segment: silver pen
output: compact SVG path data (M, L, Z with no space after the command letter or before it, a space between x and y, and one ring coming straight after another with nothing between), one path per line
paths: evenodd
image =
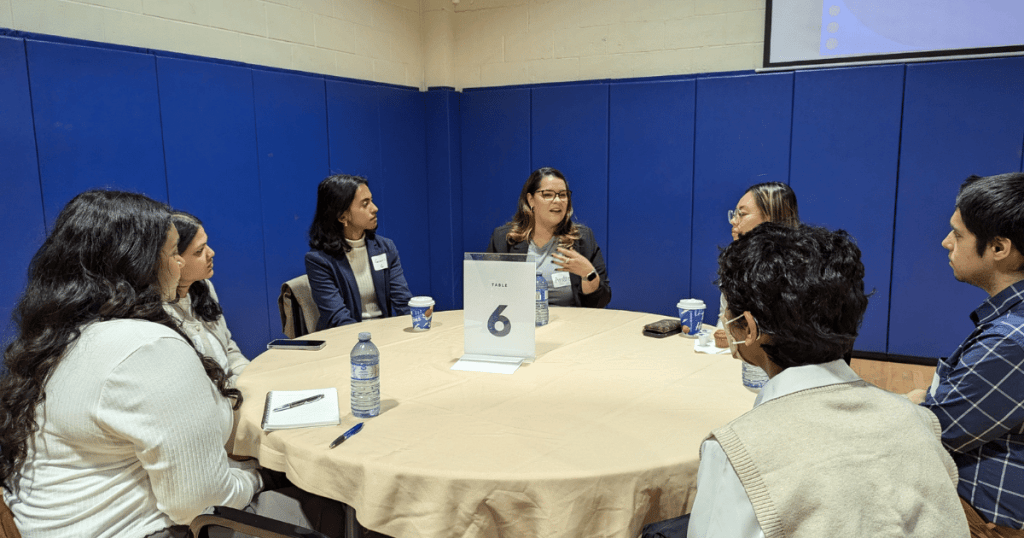
M323 394L319 394L308 398L301 399L284 405L272 410L275 412L291 409L308 403L312 403L320 400L324 397Z

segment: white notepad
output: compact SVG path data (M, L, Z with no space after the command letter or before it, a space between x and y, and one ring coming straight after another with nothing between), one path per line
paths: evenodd
M291 391L271 391L267 393L263 418L261 426L263 430L268 431L330 425L338 425L340 421L340 415L337 388L332 388ZM316 401L281 410L276 410L288 404L312 397L323 394L323 398Z

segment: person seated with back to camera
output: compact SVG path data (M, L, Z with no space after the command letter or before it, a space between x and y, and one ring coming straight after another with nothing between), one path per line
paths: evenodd
M179 234L177 250L183 261L175 297L163 306L179 324L199 352L216 360L228 375L228 385L232 386L249 362L233 339L228 328L213 285L209 280L213 275L213 258L215 253L208 243L208 237L202 223L197 217L182 211L173 211L172 220Z
M309 231L309 245L311 249L304 258L312 296L320 312L316 330L321 330L377 318L409 314L411 293L403 272L397 248L392 241L376 234L378 208L374 203L366 178L340 174L327 177L319 184L315 216Z
M294 489L281 474L258 468L255 461L235 462L224 449L232 433L233 411L243 402L240 391L228 386L226 373L216 361L199 353L163 306L175 296L183 261L178 252L179 237L167 207L140 194L113 191L88 191L73 198L59 214L50 233L30 263L26 288L16 310L17 336L3 352L7 373L0 381L0 483L17 527L24 538L77 537L178 538L186 535L188 523L211 506L228 506L339 535L338 503Z
M719 255L718 284L729 304L723 319L730 345L741 359L764 369L770 378L758 394L752 410L711 433L702 445L695 500L686 530L670 536L748 538L848 536L853 537L893 536L923 538L969 536L967 524L956 493L957 468L940 443L940 425L935 415L902 397L865 383L842 359L853 345L867 304L859 249L845 232L807 226L793 227L766 222L738 238Z
M573 210L570 190L563 174L557 169L544 167L533 171L524 184L518 202L517 211L510 222L494 230L487 249L488 253L508 253L535 254L537 269L547 281L549 305L606 308L612 295L602 254L591 229L572 220Z

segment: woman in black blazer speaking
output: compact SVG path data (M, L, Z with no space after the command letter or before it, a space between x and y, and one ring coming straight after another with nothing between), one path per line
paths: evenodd
M572 220L573 211L570 191L564 175L557 169L546 167L533 171L524 185L519 198L517 212L509 223L494 229L487 252L531 254L536 255L537 267L547 282L549 289L549 301L551 305L601 308L606 307L612 297L602 254L590 229Z

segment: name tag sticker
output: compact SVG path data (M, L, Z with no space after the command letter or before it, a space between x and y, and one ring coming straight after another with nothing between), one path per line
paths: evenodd
M371 259L374 270L379 271L386 269L388 266L387 258L386 257L386 252L372 257Z
M558 288L565 287L570 285L570 276L568 272L559 272L555 271L557 272L552 272L552 283L553 287Z

